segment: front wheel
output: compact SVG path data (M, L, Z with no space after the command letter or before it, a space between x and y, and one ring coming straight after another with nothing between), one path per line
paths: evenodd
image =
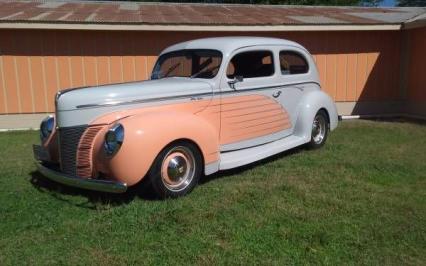
M168 146L162 150L155 160L148 174L150 180L154 191L160 198L174 198L185 195L191 191L197 184L202 172L202 159L200 151L194 144L187 142L177 142Z
M327 115L324 110L320 110L315 116L313 121L311 135L311 139L309 143L308 142L308 147L314 149L319 148L324 145L327 139L329 131L329 124L328 120Z

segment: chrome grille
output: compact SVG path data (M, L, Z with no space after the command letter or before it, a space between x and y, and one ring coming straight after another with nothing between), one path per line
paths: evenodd
M87 126L83 126L69 127L59 128L59 136L60 158L60 163L62 172L69 175L73 176L77 176L76 169L77 150L80 139L85 130L86 130Z

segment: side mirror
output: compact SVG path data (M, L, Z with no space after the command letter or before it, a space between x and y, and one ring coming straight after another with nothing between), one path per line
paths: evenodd
M228 81L229 86L234 90L236 90L235 85L236 83L243 82L243 76L235 76L233 80Z

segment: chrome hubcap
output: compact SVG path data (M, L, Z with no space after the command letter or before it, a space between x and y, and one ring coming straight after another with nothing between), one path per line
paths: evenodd
M326 127L326 122L324 117L320 115L317 115L314 120L313 122L312 131L312 137L314 141L316 144L320 144L323 140L324 139L327 128Z
M192 151L187 148L183 146L178 146L170 150L166 155L163 160L161 170L161 176L163 183L169 190L176 191L180 191L186 188L191 182L194 176L195 170L195 159Z

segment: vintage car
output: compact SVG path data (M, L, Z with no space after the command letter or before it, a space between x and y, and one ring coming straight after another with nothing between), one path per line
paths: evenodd
M56 96L56 112L42 121L40 129L41 145L34 145L34 152L39 172L50 179L71 186L94 190L119 193L147 178L155 193L161 198L185 195L193 189L202 175L210 175L218 171L242 166L304 144L313 148L321 147L327 139L328 133L337 126L338 118L335 105L331 98L321 90L318 73L312 57L306 49L297 43L283 39L252 37L222 37L195 40L176 44L164 50L160 55L154 67L150 80L144 81L62 90Z

